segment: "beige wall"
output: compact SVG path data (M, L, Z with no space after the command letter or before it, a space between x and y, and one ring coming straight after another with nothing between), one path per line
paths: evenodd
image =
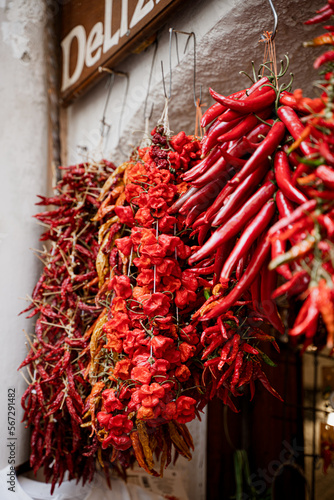
M0 469L7 465L8 456L7 439L7 388L16 388L16 460L18 464L28 459L28 433L20 422L22 418L20 398L26 383L16 369L24 358L26 352L24 330L32 331L32 324L17 314L27 306L23 298L31 292L40 270L39 262L30 249L39 247L38 236L41 230L31 216L37 211L34 204L37 200L36 195L46 193L47 165L47 107L44 62L43 35L44 23L44 10L42 0L25 1L21 0L0 0L0 166L1 170L0 191L0 284L1 327L0 332Z

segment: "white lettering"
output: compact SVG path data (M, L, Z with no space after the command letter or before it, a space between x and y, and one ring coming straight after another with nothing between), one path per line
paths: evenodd
M123 37L128 31L128 0L122 0L121 17L120 37Z
M148 14L154 7L154 2L153 0L149 0L149 1L145 6L144 4L145 0L138 0L133 16L130 23L130 29L132 28Z
M103 42L103 23L98 21L93 27L89 35L87 40L86 55L85 62L87 67L91 67L100 59L102 50L101 46ZM92 54L96 51L95 55Z
M118 44L120 31L119 28L112 36L112 10L113 0L105 0L105 19L104 17L105 25L105 34L103 48L103 53L106 53L109 49Z
M74 28L71 31L64 39L61 43L63 58L63 74L61 91L63 92L77 81L81 74L84 66L85 58L86 33L83 25L79 25ZM75 69L71 77L69 74L70 68L70 52L73 39L77 38L78 47L78 51L76 64Z

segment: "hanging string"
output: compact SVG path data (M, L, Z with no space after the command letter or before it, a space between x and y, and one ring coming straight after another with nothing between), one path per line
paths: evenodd
M260 42L266 43L265 44L263 61L262 74L263 77L265 69L264 65L270 64L270 68L275 76L275 85L278 90L278 81L277 74L278 76L277 66L276 51L275 42L272 37L272 32L265 31L262 36Z
M163 61L161 61L162 81L165 100L163 111L160 119L158 125L162 126L164 134L168 137L172 134L171 133L169 126L168 108L171 97L172 91L172 58L171 54L172 48L172 42L173 30L171 27L169 30L170 35L169 36L169 92L167 95L165 80L164 70L163 65Z
M169 102L170 98L165 94L165 101L163 111L159 121L158 120L158 125L162 126L163 128L164 133L168 138L171 134L171 131L169 127L169 118L168 114ZM163 65L161 62L162 66L163 82L165 89L164 78L163 69Z
M275 77L276 88L278 89L277 67L276 54L276 49L274 40L276 35L278 23L278 18L277 13L274 7L272 0L268 0L274 17L274 26L273 31L265 31L261 37L260 42L265 42L264 56L264 60L263 64L268 64L268 60L269 62L271 71L274 73ZM262 76L263 76L265 68L263 65L262 69Z
M202 112L202 106L206 107L206 103L201 103L201 101L199 97L196 102L196 110L195 125L195 129L194 136L199 138L202 139L204 134L204 130L201 126L201 121L203 113Z

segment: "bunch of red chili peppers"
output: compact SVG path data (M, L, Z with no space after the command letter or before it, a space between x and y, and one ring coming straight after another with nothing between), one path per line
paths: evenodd
M95 306L95 297L98 292L98 281L95 263L98 250L98 225L90 221L99 206L97 199L101 188L114 167L109 161L103 161L96 164L86 163L67 168L61 181L57 184L54 197L42 198L38 204L46 206L53 205L55 209L40 213L35 216L47 229L40 239L49 243L40 256L44 266L41 276L34 289L30 305L25 311L33 309L28 318L37 315L34 337L30 340L30 351L19 368L27 367L31 381L22 398L22 405L25 411L23 419L32 428L30 464L35 473L43 466L47 480L52 479L52 491L57 483L61 483L66 470L71 478L91 479L95 469L96 446L92 446L90 452L84 449L89 442L88 431L81 427L85 400L90 392L90 384L83 378L87 360L84 351L89 341L89 328L102 308Z
M106 290L106 311L92 333L90 348L91 356L89 376L93 386L87 415L103 449L110 449L110 462L119 463L124 470L130 465L134 455L140 466L153 475L162 474L164 466L170 464L172 444L176 453L191 458L192 439L184 424L195 418L196 408L201 397L200 378L201 371L194 361L200 348L199 335L187 321L198 299L196 292L201 286L195 274L185 268L191 250L178 233L183 231L183 223L166 212L185 183L176 184L179 174L200 157L199 143L184 134L169 142L179 151L171 149L159 129L152 135L153 146L138 151L137 157L127 164L122 181L122 192L114 205L102 201L105 207L110 206L109 216L116 217L123 228L112 251L113 257L108 269L102 270L103 280L102 288ZM153 452L160 458L160 472L155 471ZM105 201L110 196L105 190Z
M333 74L329 72L322 83L324 93L317 99L305 99L300 90L292 94L274 85L265 77L256 82L249 88L227 97L210 90L216 102L203 116L202 126L209 125L202 143L203 160L182 177L192 185L170 210L187 215L187 221L197 235L201 246L188 260L191 265L215 258L213 284L220 287L221 293L208 299L199 312L202 321L215 320L217 329L222 316L243 299L254 312L271 323L276 330L283 333L284 327L274 300L279 295L294 296L305 301L289 333L293 336L303 335L305 349L311 343L319 327L319 316L327 328L327 345L333 348L334 328L333 265L332 261L334 228L333 193L330 189L334 186L333 137ZM277 289L278 279L286 282Z

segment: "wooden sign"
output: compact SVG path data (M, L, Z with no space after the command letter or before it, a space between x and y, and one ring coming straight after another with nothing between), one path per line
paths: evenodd
M67 104L99 80L102 76L98 69L101 65L111 67L117 64L157 30L162 24L170 12L180 0L68 0L64 2L61 11L61 89L60 93L62 103Z

